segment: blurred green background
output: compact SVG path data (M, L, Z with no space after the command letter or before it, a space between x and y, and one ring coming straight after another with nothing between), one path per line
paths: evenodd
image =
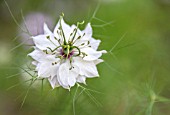
M103 40L99 48L100 49L105 49L109 52L103 55L104 63L98 65L98 69L100 74L100 78L88 79L86 88L101 92L101 93L91 92L92 96L96 98L97 104L93 101L95 98L90 97L84 92L75 100L75 109L76 115L170 115L170 42L170 0L103 0L101 1L95 16L93 15L98 5L99 1L95 0L30 0L6 0L11 10L19 25L23 22L22 13L26 21L27 19L33 21L37 19L37 23L30 22L31 26L27 29L32 28L37 30L34 34L42 28L37 28L40 19L42 22L41 17L46 17L47 22L51 24L51 29L53 29L61 13L64 12L66 22L71 25L83 20L87 23L90 21L92 25L94 38ZM41 82L38 82L29 89L29 84L23 81L31 77L25 72L20 68L24 68L28 69L28 65L30 65L31 59L26 55L32 50L27 44L31 44L27 39L28 36L22 34L20 29L15 23L4 1L0 0L0 115L73 115L73 98L76 88L77 87L73 87L70 92L62 88L51 89L50 85L45 81L42 89ZM83 89L79 88L78 92L80 93ZM35 14L31 18L30 14Z

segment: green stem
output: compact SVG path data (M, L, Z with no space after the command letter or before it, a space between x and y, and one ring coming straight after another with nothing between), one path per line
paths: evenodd
M64 45L66 45L67 44L64 32L62 26L61 21L63 17L64 16L60 16L60 27L62 35L64 39Z
M146 115L152 115L153 105L154 105L154 101L151 101L146 111Z

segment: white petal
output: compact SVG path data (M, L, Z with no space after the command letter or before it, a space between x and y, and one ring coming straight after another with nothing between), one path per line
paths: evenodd
M66 40L67 41L68 41L71 31L71 27L67 24L65 22L62 17L61 21L61 25L64 32L64 33ZM56 37L58 37L58 35L57 31L60 29L58 29L60 26L60 20L59 20L54 30L54 32L53 32ZM58 38L58 39L59 39L60 38Z
M79 66L79 74L82 75L83 75L90 78L99 76L96 66L93 61L86 61L79 57L75 57L74 59L73 57L74 63L78 68Z
M35 60L39 62L45 63L43 62L49 62L51 65L54 61L55 62L59 61L59 58L56 58L55 55L47 54L40 50L36 48L35 49L35 50L29 54L27 55L30 56Z
M101 59L96 59L98 60L94 60L95 65L96 65L100 63L105 61Z
M41 63L38 70L38 77L45 78L51 77L50 76L50 70L48 66L50 64L46 63Z
M86 77L81 75L79 75L76 80L77 80L77 82L86 84Z
M74 46L78 46L79 48L83 48L84 46L85 45L87 45L89 40L84 37L83 37L80 39L75 41ZM85 44L83 45L81 44Z
M97 50L100 44L101 40L97 40L93 38L91 38L90 41L90 46L95 50Z
M56 87L59 87L60 86L57 79L57 76L56 76L54 77L52 78L54 79L48 78L48 79L53 89Z
M82 32L86 34L84 35L88 38L91 38L92 36L92 28L90 23L88 23L86 27Z
M95 49L88 47L84 47L86 48L82 48L81 51L82 52L83 52L88 55L86 56L82 59L89 61L93 61L97 59L102 56L102 53L106 53L106 51L105 50L99 51L93 50Z
M32 64L36 66L38 65L38 62L37 61L33 61Z
M35 50L27 55L30 56L35 60L39 62L45 57L46 57L46 54L42 51L36 48L35 49Z
M79 69L76 65L72 65L75 67L73 68L70 70L69 69L70 73L70 75L69 73L70 77L68 77L68 82L70 86L71 87L75 85L77 76L78 76L79 70Z
M75 77L71 76L73 77L68 77L68 83L70 87L73 87L75 85L76 81ZM76 73L76 75L77 75L77 74Z
M37 66L36 69L38 72L38 76L40 77L44 77L42 78L50 77L51 75L52 79L56 74L57 76L57 72L59 67L59 63L58 63L54 65L51 63L58 62L59 62L60 59L55 57L55 55L53 55L47 54L36 48L35 49L32 53L28 54L30 56L35 60L37 61L33 62L35 63L33 64Z
M37 71L38 71L40 67L40 63L38 63L35 69Z
M51 77L52 80L57 74L57 72L59 68L59 64L52 65L52 63L50 62L45 62L43 63L39 63L38 66L37 71L38 69L38 75L39 77L46 78Z
M37 48L41 49L42 50L46 50L48 46L49 47L52 49L56 48L58 45L58 43L55 39L54 41L54 36L52 35L37 35L39 36L32 37L35 44ZM46 38L50 37L49 38L49 39Z
M52 65L51 68L48 69L52 70L50 72L52 73L50 73L52 80L54 76L55 77L57 75L57 71L58 71L60 65L58 64L54 64L56 65Z
M44 34L52 34L52 33L48 27L46 23L44 23Z
M77 69L74 68L70 69L71 66L70 65L69 61L68 61L64 63L59 67L59 71L57 72L59 72L58 76L59 74L58 78L59 84L65 88L66 87L71 87L75 85L76 81L76 77L78 76Z

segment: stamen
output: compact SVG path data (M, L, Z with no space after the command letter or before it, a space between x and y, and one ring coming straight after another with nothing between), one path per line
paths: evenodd
M70 70L75 68L73 67L72 65L69 69Z
M52 52L54 51L49 47L46 48L48 49Z
M81 52L83 56L82 58L84 58L84 57L89 55L85 54L87 53Z
M43 50L44 53L48 54L47 50Z
M72 57L70 60L70 64L71 68L70 66L69 70L74 69L74 66L72 64Z
M82 35L85 36L85 33Z
M46 36L47 39L51 38L49 37L51 36Z
M80 45L78 47L82 46L82 47L89 47L88 45L90 44L90 41L87 41L87 43L83 43ZM91 47L91 46L90 47Z
M90 42L89 40L87 45L91 44L90 43Z
M73 44L78 40L84 37L85 33L83 35L78 37L72 44Z
M51 63L53 64L51 65L55 65L57 64L62 60L60 60L56 62Z
M46 36L46 37L50 42L56 46L56 45L50 38L50 36Z
M63 58L63 56L61 55L54 57L56 58L60 58L61 61Z
M57 53L55 52L53 53L51 54L54 55Z
M52 52L56 51L56 50L61 47L63 46L59 46L54 49L53 50L49 47L46 48L48 49Z
M82 43L81 46L85 44L86 43Z
M71 43L70 38L71 40L71 36L74 34L72 32L69 37L68 42Z
M54 39L58 41L58 40L55 36Z
M61 46L60 39L57 39L56 37L54 37L55 41L56 39Z
M77 33L77 32L79 25L80 25L84 24L84 20L83 22L79 23L81 22L77 22L77 26L75 30L75 33L73 30L74 34L74 35L71 42L73 42Z

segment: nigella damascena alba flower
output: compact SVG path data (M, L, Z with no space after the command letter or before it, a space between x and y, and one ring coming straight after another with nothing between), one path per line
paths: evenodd
M63 19L63 16L61 16L59 21L56 26L53 32L50 31L46 24L44 24L44 34L32 37L33 40L35 44L34 49L34 51L29 54L28 55L32 57L34 60L32 63L36 66L36 70L38 73L38 77L41 78L47 78L49 81L52 87L53 88L61 86L64 88L69 89L77 83L85 83L86 78L91 78L99 76L98 71L96 67L96 65L102 62L103 62L103 60L98 58L102 57L102 53L106 53L105 49L101 51L96 51L101 41L99 40L95 40L92 36L92 29L90 23L87 24L86 28L82 31L78 28L81 23L77 23L76 27L75 25L70 26L65 23Z

